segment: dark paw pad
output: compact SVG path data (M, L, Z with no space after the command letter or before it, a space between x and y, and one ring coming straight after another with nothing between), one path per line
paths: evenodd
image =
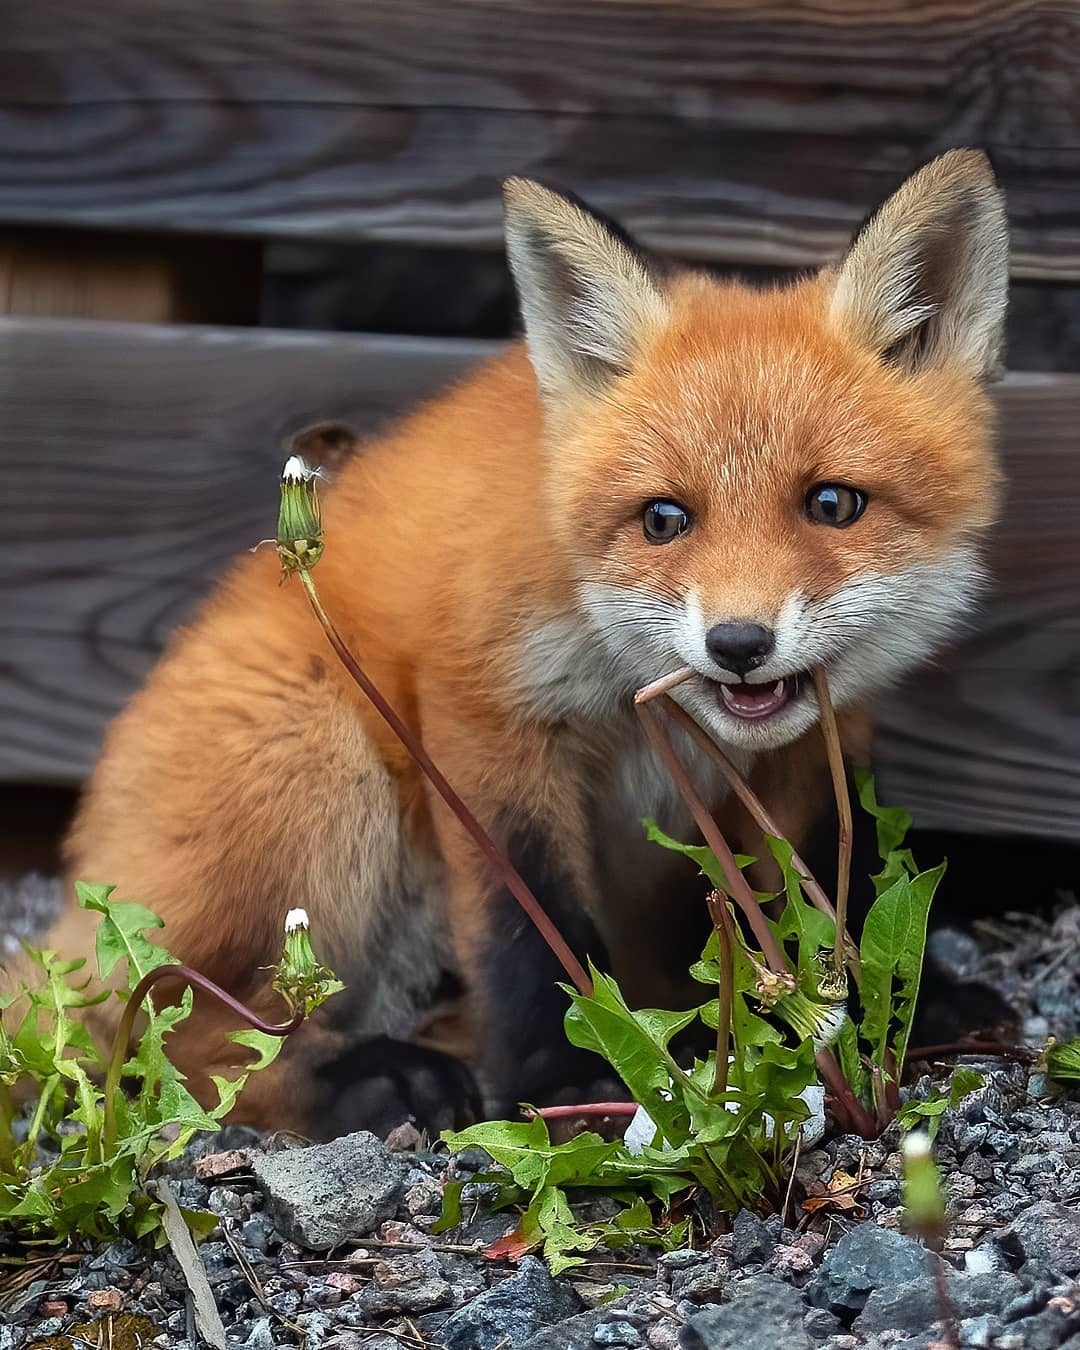
M383 1138L392 1129L410 1119L433 1137L444 1129L460 1128L482 1117L481 1097L472 1073L462 1061L444 1053L381 1036L361 1043L320 1071L319 1078L324 1107L314 1125L326 1139L364 1128Z

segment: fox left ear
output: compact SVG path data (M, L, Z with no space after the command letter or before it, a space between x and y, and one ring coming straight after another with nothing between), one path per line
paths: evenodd
M665 322L667 305L648 263L625 234L574 200L526 179L509 179L504 185L505 225L508 258L519 296L530 355L542 392L550 398L565 398L598 390L629 367L645 336Z
M958 362L978 378L994 378L999 374L1008 288L1008 230L1003 197L985 154L975 150L955 150L940 156L911 177L865 224L834 275L830 317L862 343L909 372Z

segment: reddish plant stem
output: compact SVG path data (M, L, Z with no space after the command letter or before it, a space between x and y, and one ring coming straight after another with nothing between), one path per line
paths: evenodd
M350 675L390 728L476 844L540 933L579 992L585 996L591 996L593 988L590 978L523 879L503 852L491 838L427 753L420 741L359 665L323 607L308 572L302 569L299 574L315 613L337 655Z
M698 746L711 756L733 792L765 834L780 839L784 838L783 833L763 803L726 753L690 715L674 700L665 695L661 699L666 712L689 734ZM802 858L793 850L792 863L801 875L803 886L809 900L830 919L835 921L836 915L834 907Z
M635 694L635 702L646 702L665 694L673 688L693 677L697 672L691 667L683 667L653 681L637 690Z
M706 842L716 857L735 901L744 913L771 971L782 976L791 976L788 964L763 912L714 819L694 788L679 758L655 709L648 702L636 702L635 707L646 735L665 765L680 795L689 809Z
M862 1138L873 1139L880 1132L873 1119L851 1089L832 1051L824 1047L816 1053L816 1063L822 1080L837 1104L841 1105L851 1122L853 1128Z
M836 916L838 934L845 933L853 846L853 825L851 805L839 731L824 668L817 665L812 672L819 708L819 721L825 743L835 797L839 823ZM844 960L843 944L838 938L834 950L835 973L842 976Z
M633 1102L600 1102L575 1105L563 1105L532 1109L527 1112L528 1118L556 1119L583 1116L605 1116L609 1115L632 1116L639 1110L638 1104Z
M135 1018L151 988L157 983L167 979L178 979L188 987L196 987L213 996L253 1028L271 1036L286 1037L296 1030L304 1020L304 1010L298 1009L287 1023L277 1024L267 1022L201 972L182 964L162 964L147 972L136 985L127 1000L114 1036L104 1087L102 1146L104 1155L109 1158L115 1152L117 1129L115 1106Z
M969 1054L984 1054L1024 1060L1034 1060L1038 1058L1038 1052L1028 1047L1006 1043L998 1040L981 1040L974 1037L953 1042L910 1048L906 1051L905 1062L933 1057Z
M716 1059L711 1093L715 1096L726 1092L728 1087L734 972L734 951L733 920L727 905L727 895L714 890L708 898L709 909L718 940L718 1011L716 1041Z
M949 1350L961 1350L961 1346L956 1311L948 1286L946 1268L935 1248L931 1247L927 1254L931 1267L931 1273L934 1284L936 1299L945 1337L944 1344Z

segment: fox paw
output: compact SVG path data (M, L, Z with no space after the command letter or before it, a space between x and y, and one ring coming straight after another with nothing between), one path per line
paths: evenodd
M381 1138L397 1126L409 1120L434 1138L444 1129L458 1129L483 1117L481 1095L471 1071L461 1060L444 1053L386 1037L375 1037L360 1043L319 1070L320 1107L313 1125L322 1137L330 1138L365 1128Z

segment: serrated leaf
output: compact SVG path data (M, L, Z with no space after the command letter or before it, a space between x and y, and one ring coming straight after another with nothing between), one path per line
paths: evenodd
M952 1110L958 1107L965 1097L985 1086L985 1076L969 1066L959 1065L954 1069L950 1078L949 1095L949 1105Z
M782 873L786 898L785 907L779 919L774 925L774 931L783 943L795 941L797 954L797 972L801 985L807 985L807 992L815 992L820 970L817 959L820 952L832 949L835 942L835 923L805 899L802 888L802 878L792 861L794 850L786 840L769 837L766 841L770 851ZM813 990L807 983L812 980Z
M859 1048L858 1036L854 1023L848 1018L844 1023L833 1047L839 1061L843 1075L859 1100L865 1105L870 1105L871 1079Z
M631 1012L613 980L592 968L594 990L591 997L572 992L572 1005L565 1017L566 1034L572 1045L598 1053L614 1068L636 1102L645 1108L668 1142L677 1145L685 1139L689 1125L688 1111L672 1088L673 1081L685 1076L666 1047L673 1036L695 1019L696 1010L679 1013L650 1010Z
M164 928L164 921L144 906L128 902L117 902L110 899L114 887L95 887L75 882L76 900L84 908L99 912L102 916L97 929L95 949L100 976L105 980L110 976L118 961L126 959L129 991L151 970L163 964L174 964L176 959L144 936L145 930Z
M903 1064L921 978L930 905L945 870L945 864L913 877L900 876L875 900L865 922L860 949L862 967L859 991L863 1010L861 1036L871 1047L872 1063L883 1068L890 1043L899 1069Z
M886 807L879 804L876 797L876 790L873 775L866 770L856 769L855 778L858 800L863 809L875 819L878 850L883 861L902 846L911 827L912 819L908 812L899 807Z
M671 851L678 852L689 858L712 883L718 889L730 893L731 887L718 861L709 847L698 845L687 845L666 834L652 819L647 819L642 822L649 840ZM753 863L756 859L747 855L735 854L736 865L742 869Z

